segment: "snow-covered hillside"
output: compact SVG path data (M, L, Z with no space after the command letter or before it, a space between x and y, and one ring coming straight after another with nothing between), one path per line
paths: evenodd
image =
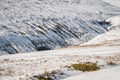
M99 80L107 80L105 79L114 80L118 80L120 79L119 75L120 73L119 68L120 70L120 40L114 41L115 38L111 38L111 40L107 40L104 44L96 45L92 45L86 46L84 45L71 47L55 50L46 51L29 53L25 53L9 55L0 56L0 80L39 80L34 77L37 76L47 71L58 71L58 73L54 75L55 80L59 80L63 79L68 80L73 80L75 79L80 80L78 79L91 80L91 79L96 80L99 76ZM69 69L65 68L65 66L68 66L75 63L79 63L82 62L93 62L103 67L99 71L93 72L84 72L76 71ZM108 63L112 61L114 63L113 66L109 66ZM111 32L113 31L106 32L112 35L109 35L110 38L114 33ZM107 39L106 36L102 36L103 39ZM117 29L116 32L116 34L118 30L120 34L120 29ZM62 75L59 74L62 73ZM79 76L74 76L77 75ZM104 34L106 34L105 32ZM115 34L114 36L116 36Z
M0 0L0 80L41 80L39 77L49 78L53 80L120 80L120 50L120 7L119 0L62 0ZM98 66L99 70L91 72L87 72L75 70L71 65L73 64L86 63L84 62L91 63L95 63L94 65ZM52 50L48 49L61 48L59 47L64 47L64 48ZM10 53L13 55L3 55ZM49 50L50 51L39 51L41 50ZM11 53L21 53L19 54L13 54ZM69 46L71 45L78 45L76 46ZM31 52L35 50L37 52ZM28 53L22 53L24 52L30 52Z
M76 46L65 48L54 50L38 52L29 53L25 53L9 55L0 56L0 80L39 80L34 76L37 76L47 71L54 71L58 72L53 76L50 76L56 80L62 80L60 79L67 80L82 79L87 80L91 79L96 80L99 76L99 80L104 80L108 79L115 80L119 80L120 78L119 76L120 72L119 70L120 66L120 32L119 23L117 24L115 23L119 20L118 18L120 17L113 17L106 20L111 22L110 23L112 24L111 27L115 24L116 24L116 27L112 28L113 29L109 31L96 37L90 41L86 43L79 46ZM84 73L79 71L72 70L65 67L75 63L79 63L81 62L92 62L96 63L100 66L102 66L102 67L99 71L93 72ZM115 63L111 66L109 64L109 62ZM62 73L62 75L59 74ZM77 75L79 76L74 76Z
M0 54L13 53L29 52L34 51L46 50L73 45L78 45L91 39L97 35L106 32L109 25L109 24L103 21L107 19L107 18L118 15L120 15L120 8L107 3L102 0L28 0L0 0Z

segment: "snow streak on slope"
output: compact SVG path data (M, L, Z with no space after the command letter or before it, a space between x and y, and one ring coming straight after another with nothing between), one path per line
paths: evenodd
M104 22L105 19L112 16L116 15L120 15L120 8L118 7L113 6L106 3L101 0L51 0L31 0L27 1L23 0L0 0L0 53L4 54L5 53L13 53L26 52L43 50L47 50L66 46L71 45L78 45L91 39L97 35L102 33L106 31L107 30L108 24Z

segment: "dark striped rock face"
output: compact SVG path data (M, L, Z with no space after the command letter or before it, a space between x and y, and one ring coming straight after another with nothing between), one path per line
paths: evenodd
M112 16L120 15L120 8L114 6L102 1L103 0L0 0L0 55L9 53L11 54L15 53L30 52L35 51L48 50L63 47L74 45L78 45L83 43L91 39L97 35L103 33L107 31L107 28L110 24L104 21L108 18Z

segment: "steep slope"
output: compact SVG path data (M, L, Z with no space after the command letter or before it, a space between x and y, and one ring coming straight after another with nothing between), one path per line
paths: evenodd
M25 0L27 1L21 0L0 0L0 52L1 54L14 53L27 52L34 51L47 50L62 47L73 45L78 45L91 39L97 35L102 33L106 31L109 24L103 21L107 18L116 15L120 15L120 8L109 4L101 0L50 0Z

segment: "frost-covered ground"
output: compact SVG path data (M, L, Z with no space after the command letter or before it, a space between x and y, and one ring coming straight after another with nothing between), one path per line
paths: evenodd
M0 52L1 54L16 53L30 52L44 50L48 49L46 50L57 48L64 47L72 45L78 45L87 41L98 35L107 31L107 27L111 24L105 23L107 22L103 21L110 17L120 15L120 7L107 3L102 0L28 0L0 0ZM119 0L118 1L117 3L119 3Z

